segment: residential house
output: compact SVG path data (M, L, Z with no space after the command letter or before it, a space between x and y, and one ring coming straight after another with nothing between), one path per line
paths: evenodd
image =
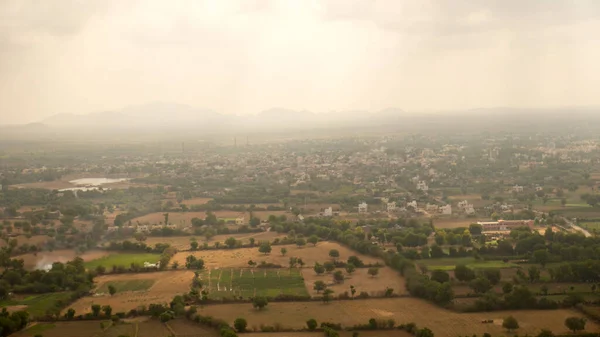
M389 213L391 213L395 212L397 208L396 203L397 202L388 202L387 205L387 212Z
M445 215L451 215L452 213L452 208L450 204L443 206L440 207L440 212Z
M363 202L358 205L358 213L361 214L366 214L368 211L368 206L366 202Z
M333 216L333 212L332 207L327 207L329 208L324 209L323 214L323 216L327 217L331 217Z
M414 200L412 201L408 203L407 202L407 207L414 208L412 209L416 211L418 207L417 202L418 201Z
M424 181L419 181L417 184L416 188L419 190L426 192L427 192L429 188L426 182Z
M245 217L239 217L235 219L235 223L236 225L240 225L240 226L245 224Z
M512 191L518 193L519 193L523 192L524 188L525 187L518 185L516 185L512 187Z

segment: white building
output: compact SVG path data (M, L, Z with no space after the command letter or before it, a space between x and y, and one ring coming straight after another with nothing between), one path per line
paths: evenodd
M407 207L410 207L414 209L412 210L417 210L418 204L417 206L417 202L418 201L414 200L411 202L407 203Z
M524 188L525 187L518 185L516 185L512 187L512 191L518 193L519 193L523 192Z
M419 190L426 192L429 188L426 182L424 181L419 181L417 184L416 188Z
M148 232L149 230L149 229L148 225L139 225L136 230L138 232Z
M443 206L440 207L440 212L445 215L451 215L452 213L452 208L450 204Z
M368 209L368 206L366 202L363 202L358 205L358 210L359 214L363 214L367 213Z
M475 210L473 204L469 204L464 208L464 212L469 215L470 215L475 213Z
M392 213L395 212L397 207L396 206L396 202L388 202L387 205L387 211L388 213Z
M239 217L235 219L235 224L238 225L244 225L245 221L245 217Z
M332 207L327 207L329 208L324 209L323 216L327 217L331 217L333 216L333 212Z
M439 206L434 204L431 204L427 203L425 208L427 212L438 212L439 210Z
M467 200L463 200L465 201L458 202L457 206L459 206L457 207L464 210L464 208L468 205L468 201Z

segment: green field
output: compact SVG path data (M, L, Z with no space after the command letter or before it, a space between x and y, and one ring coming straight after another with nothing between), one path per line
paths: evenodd
M135 263L141 265L145 262L156 263L161 259L159 254L144 253L136 254L126 254L113 254L94 260L85 263L86 268L93 269L100 265L106 268L112 268L112 266L118 266L129 267L131 263Z
M31 336L42 335L44 331L52 329L56 327L56 325L47 323L39 323L31 327L26 330L26 333Z
M296 269L245 269L227 268L212 270L203 272L201 278L205 286L207 282L212 297L220 298L227 297L240 296L247 298L257 296L274 297L281 294L305 296L309 295L305 286L300 270Z
M71 292L58 292L56 293L50 293L38 295L33 295L20 299L14 299L2 301L0 302L0 306L27 305L27 311L32 317L42 316L46 314L47 310L53 308L57 301L68 302L71 297Z
M431 259L427 259L419 260L417 264L421 265L425 265L430 270L453 270L457 264L463 264L468 266L468 267L473 269L496 268L514 268L519 266L511 263L505 263L502 261L491 261L477 260L471 257L465 257L463 258L449 258Z
M108 286L111 285L115 287L117 291L117 293L121 292L146 290L150 288L154 284L155 280L149 279L147 280L139 280L117 281L111 281L104 283L101 287L96 290L97 293L109 293Z

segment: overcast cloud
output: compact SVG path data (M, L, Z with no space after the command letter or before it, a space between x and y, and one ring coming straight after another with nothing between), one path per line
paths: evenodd
M86 113L157 101L170 101L231 114L255 113L274 106L323 112L345 110L374 110L396 107L411 111L464 109L495 106L540 107L600 105L600 1L499 0L495 1L427 0L402 1L298 0L201 1L127 0L88 1L62 0L50 1L2 0L0 6L0 124L32 122L57 113Z

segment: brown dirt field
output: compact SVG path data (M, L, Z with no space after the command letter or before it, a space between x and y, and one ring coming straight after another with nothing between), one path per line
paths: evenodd
M466 200L470 201L475 200L481 200L481 195L477 194L468 194L466 195L458 195L448 196L448 199L455 201L453 200L459 201Z
M24 265L25 269L33 270L39 262L43 264L57 262L62 262L64 263L74 259L77 255L74 250L57 250L50 252L46 251L35 254L32 253L18 256L18 258L24 260ZM89 261L97 259L109 254L105 251L88 251L79 256L85 261Z
M211 198L194 198L187 200L183 200L182 204L184 204L188 206L198 205L202 205L207 203L212 200L214 200Z
M359 336L364 337L408 337L413 336L404 331L398 330L386 330L384 331L360 331ZM320 332L276 332L277 337L322 337L324 333ZM273 337L274 333L266 333L259 332L255 333L245 333L238 334L239 336L256 337ZM339 337L351 337L353 333L352 331L339 331ZM259 329L258 325L255 329Z
M45 235L35 235L30 238L28 238L24 235L20 235L15 237L11 237L11 239L16 239L17 241L17 246L20 246L26 243L30 245L42 245L46 243L50 238L49 236ZM4 240L0 240L0 247L4 247L6 246L6 242Z
M383 263L377 259L356 253L345 247L333 242L319 242L315 248L310 243L303 248L299 248L295 245L283 245L273 246L270 254L266 255L258 252L258 247L254 248L246 248L227 250L217 250L190 252L181 252L176 254L173 258L171 262L177 261L181 265L185 265L185 259L188 255L192 254L198 258L202 258L205 262L205 267L212 268L244 267L248 266L247 262L251 259L259 264L262 261L279 264L283 266L288 266L289 262L289 257L298 257L302 258L306 266L312 268L315 262L323 263L331 258L328 256L330 249L337 249L340 254L340 259L344 261L350 256L354 255L359 257L364 263L374 263L378 262ZM288 251L285 257L280 254L280 249L285 247Z
M107 295L92 297L85 297L78 300L70 306L75 309L77 313L83 314L91 311L91 304L111 305L114 312L127 311L134 309L141 305L148 305L152 303L169 303L175 295L179 295L188 291L194 274L194 272L185 270L187 271L168 271L152 273L130 274L110 275L100 276L95 279L95 283L99 286L109 281L118 281L146 279L152 279L156 281L149 290L143 291L117 293L113 296ZM67 308L63 309L66 313Z
M156 319L151 319L138 324L139 329L137 335L137 336L150 337L164 337L172 335L171 333L165 325Z
M579 313L569 310L559 310L537 311L528 310L479 313L457 313L445 310L421 300L412 298L397 298L393 299L377 299L346 301L336 301L326 304L315 302L291 303L270 303L266 309L262 311L254 310L250 304L244 305L236 304L216 305L206 306L198 310L199 314L208 315L230 321L238 317L243 317L247 319L249 326L264 324L271 325L277 322L286 327L303 328L307 319L314 318L320 321L338 322L345 326L351 326L357 324L365 324L369 318L394 319L397 324L414 322L420 327L428 327L433 331L436 337L455 337L461 335L481 334L487 332L493 335L504 335L505 331L501 325L504 318L511 315L517 319L521 327L518 331L519 335L529 334L534 336L542 329L548 329L557 334L567 333L564 322L567 317L574 316L582 317ZM594 322L588 321L586 331L595 331L600 329L600 325ZM481 320L494 319L494 324L482 324Z
M227 238L232 237L236 238L236 240L242 240L243 243L248 243L250 238L254 238L255 242L266 241L272 241L276 238L282 238L286 236L283 234L278 234L277 232L269 231L270 232L248 233L233 234L221 235L217 235L211 238L208 242L211 247L215 242L219 242L223 243ZM200 236L181 236L179 237L148 237L145 243L150 246L153 246L158 243L166 243L178 249L189 249L191 240L192 238L196 238L197 242L201 245L206 241L204 237Z
M451 218L436 218L438 219L433 219L433 223L436 228L453 228L464 227L468 228L470 224L475 223L480 220L475 219L471 218L457 218L459 219Z
M357 268L353 275L348 275L344 269L337 269L342 271L346 278L343 284L337 284L333 282L333 276L329 273L325 273L321 275L317 275L312 269L304 268L302 273L306 287L312 296L317 296L317 292L313 290L314 282L318 280L324 281L328 286L328 288L334 290L334 297L347 291L350 295L350 286L353 285L357 291L355 296L357 296L362 292L366 292L372 296L382 296L388 286L393 289L395 294L405 294L405 285L404 280L399 274L388 267L382 267L379 271L379 275L375 277L368 276L368 268Z

